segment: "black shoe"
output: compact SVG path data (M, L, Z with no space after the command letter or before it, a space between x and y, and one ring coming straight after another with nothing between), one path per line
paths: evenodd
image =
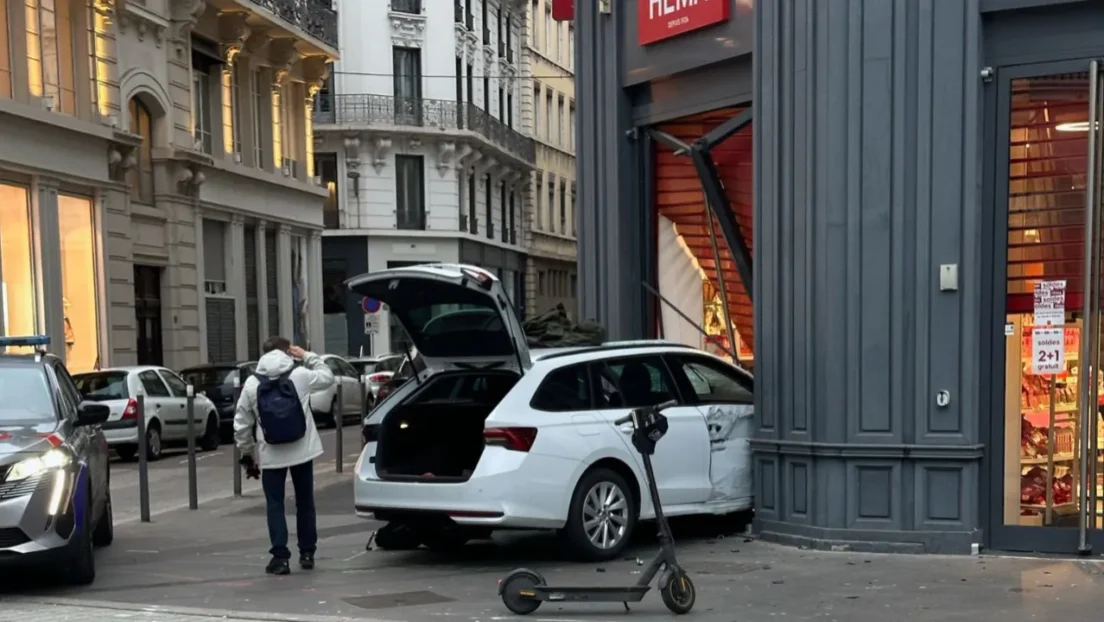
M285 559L273 557L266 568L266 573L276 575L286 575L290 574L289 560Z
M315 568L314 552L304 552L300 554L299 564L301 568L305 570L311 570Z

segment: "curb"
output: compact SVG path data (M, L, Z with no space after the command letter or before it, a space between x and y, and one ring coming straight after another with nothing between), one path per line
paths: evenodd
M0 597L0 603L41 605L45 607L54 606L65 606L121 612L137 612L219 619L228 621L273 622L397 622L378 618L299 614L285 614L215 609L136 604L116 602L57 597L44 598L22 597Z

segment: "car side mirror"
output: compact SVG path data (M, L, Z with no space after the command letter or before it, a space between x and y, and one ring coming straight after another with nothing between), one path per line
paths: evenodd
M106 422L110 415L111 411L109 407L102 404L91 402L83 402L78 406L77 421L77 426L85 426L100 425Z

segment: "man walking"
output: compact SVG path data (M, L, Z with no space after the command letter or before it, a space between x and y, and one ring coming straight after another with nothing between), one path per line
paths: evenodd
M313 460L322 455L323 448L310 407L310 393L329 388L334 382L334 376L320 356L292 344L284 337L271 337L265 343L255 373L245 381L236 408L234 423L235 441L242 455L241 465L252 475L259 469L267 507L267 522L273 556L265 571L270 574L285 575L290 573L288 541L289 537L284 506L286 478L290 472L296 502L296 529L301 569L313 569L317 540L316 514L314 501Z

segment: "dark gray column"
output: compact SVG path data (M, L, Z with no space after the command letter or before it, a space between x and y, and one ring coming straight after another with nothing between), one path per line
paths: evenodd
M965 551L978 539L980 442L978 377L980 316L980 77L978 0L778 0L756 3L755 162L755 279L757 436L754 447L757 529L769 537L812 546L868 547L920 551ZM957 265L958 291L940 291L940 264ZM938 391L950 392L949 406L936 405Z
M623 33L615 15L599 13L598 1L576 2L576 58L586 60L576 64L576 87L577 131L579 304L582 319L595 319L607 328L610 339L639 338L645 334L644 318L645 300L642 282L646 262L644 245L650 221L640 190L641 184L636 137L631 132L631 107L622 86L621 63Z

